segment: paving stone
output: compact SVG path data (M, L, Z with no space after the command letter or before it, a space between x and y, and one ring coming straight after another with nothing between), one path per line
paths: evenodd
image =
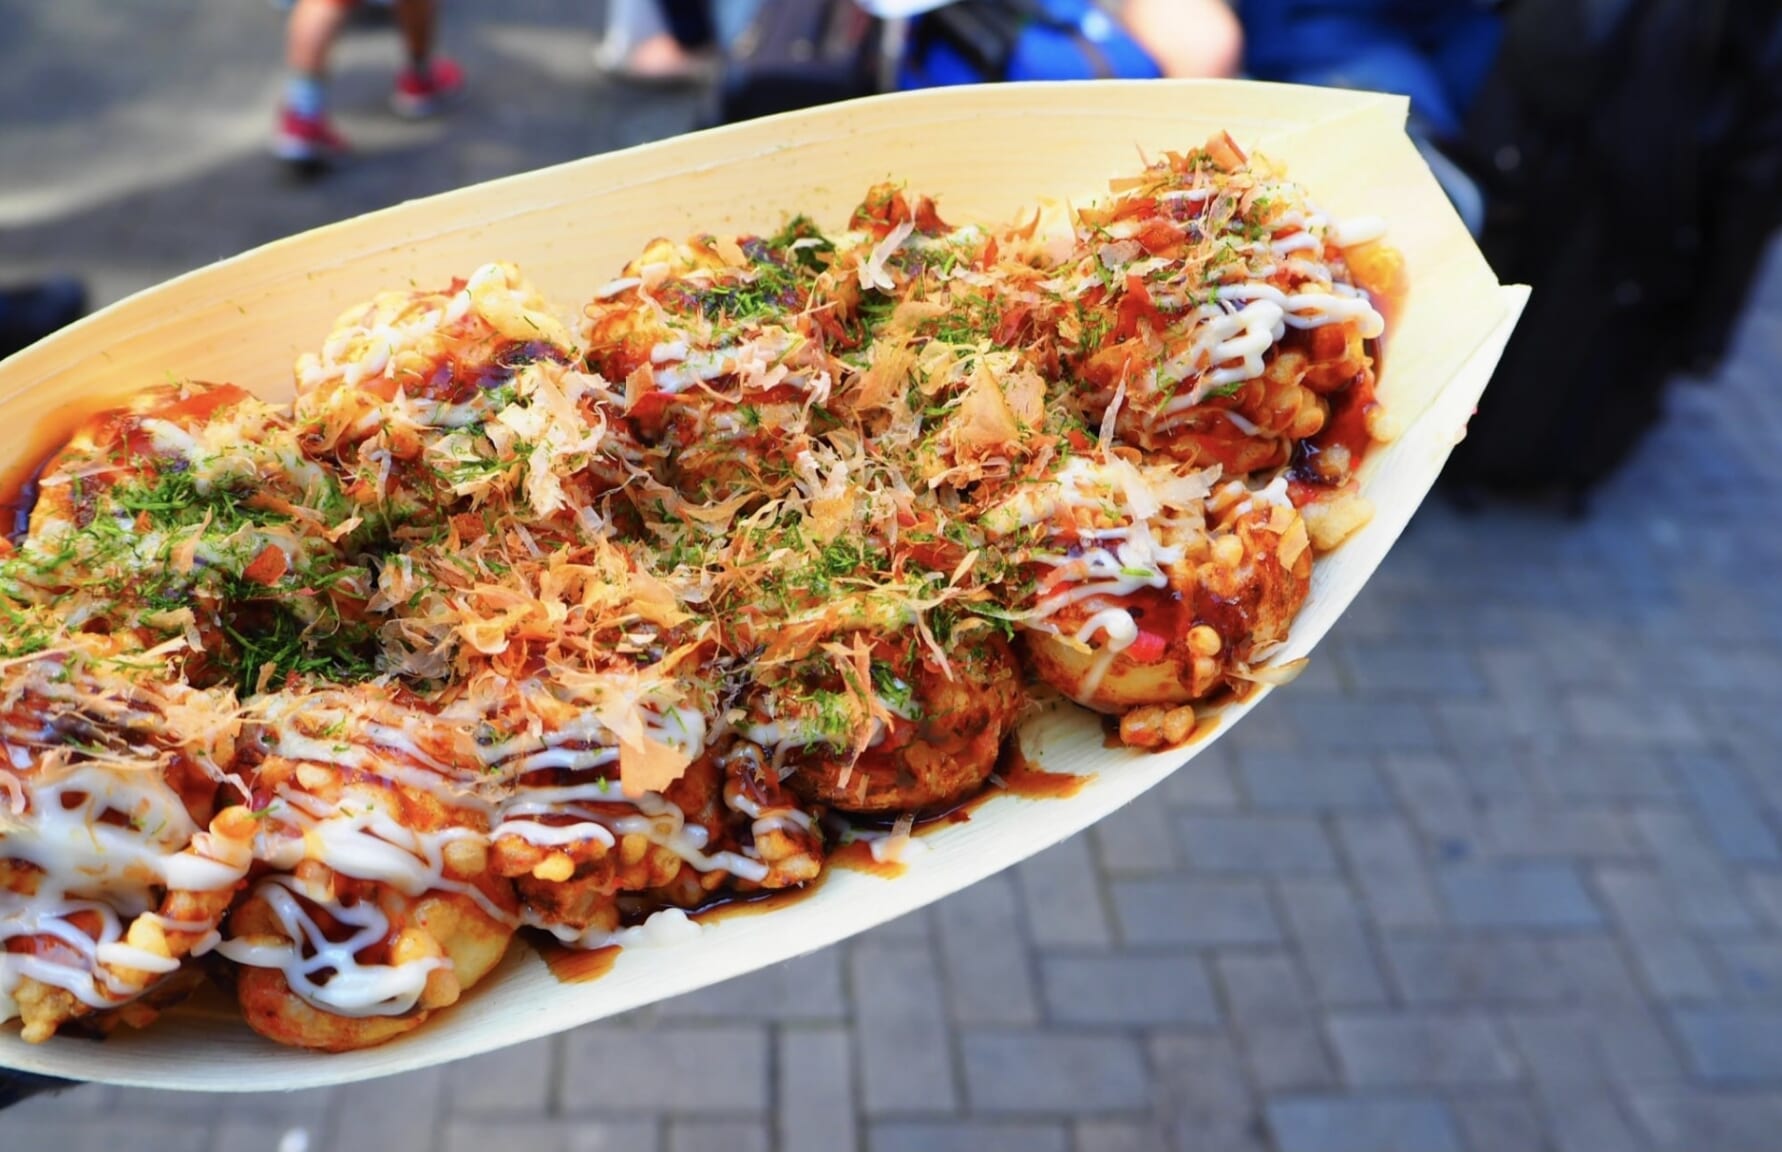
M1629 1107L1641 1128L1659 1152L1744 1152L1773 1147L1782 1128L1782 1094L1711 1092L1676 1086L1637 1090L1630 1095Z
M1693 716L1679 699L1649 693L1632 696L1596 691L1580 691L1567 698L1566 707L1571 723L1582 739L1606 743L1627 742L1693 745L1702 742L1702 733Z
M952 1049L939 977L928 947L921 945L856 946L851 957L851 975L856 1007L855 1041L858 1051L863 1111L868 1115L951 1112L958 1104Z
M1338 1080L1337 1071L1320 1029L1310 1024L1284 1023L1258 1023L1245 1029L1241 1037L1247 1064L1258 1088L1265 1093L1314 1090L1334 1087Z
M1293 1095L1271 1098L1267 1107L1268 1122L1280 1152L1461 1152L1462 1147L1454 1119L1445 1104L1435 1097L1407 1095L1361 1095L1341 1096Z
M1513 1083L1520 1071L1513 1051L1489 1018L1474 1014L1354 1015L1337 1013L1329 1018L1330 1037L1347 1082L1360 1087L1458 1086Z
M1425 754L1390 754L1385 759L1385 771L1438 862L1469 858L1477 853L1480 839L1478 820L1470 790L1458 769L1444 757Z
M768 1152L770 1141L766 1124L760 1121L714 1120L676 1120L671 1122L668 1129L667 1152Z
M1542 1096L1549 1121L1553 1145L1558 1152L1644 1152L1649 1146L1629 1114L1622 1108L1619 1097L1605 1088L1573 1084Z
M1737 940L1715 940L1708 949L1717 957L1726 976L1726 985L1734 994L1744 998L1762 1001L1782 1000L1782 942L1765 937Z
M1232 738L1203 750L1164 780L1157 789L1169 805L1185 808L1229 811L1239 807L1241 800L1235 783L1229 748L1235 746L1254 747L1259 745L1250 734L1262 722L1260 710L1234 731Z
M1029 968L1030 960L1020 924L1019 898L1012 878L1000 875L981 882L937 904L935 911L952 1019L964 1024L1033 1024L1039 1021L1039 1005Z
M1167 879L1117 880L1110 884L1115 915L1122 937L1128 944L1209 946L1233 944L1269 944L1280 940L1280 930L1264 886L1253 880L1210 881L1171 878Z
M1103 872L1116 875L1170 872L1179 867L1180 861L1171 820L1166 808L1141 798L1098 823L1092 831Z
M664 1002L657 1010L666 1019L717 1019L834 1021L846 1016L846 1005L842 988L842 953L832 948L799 957Z
M1695 1074L1716 1084L1782 1083L1782 1011L1745 1009L1682 1008L1673 1013L1673 1023Z
M1457 1096L1451 1102L1451 1108L1468 1147L1479 1152L1548 1152L1543 1119L1536 1104L1524 1095L1469 1093Z
M1696 941L1681 931L1667 929L1637 930L1627 931L1625 938L1635 964L1654 997L1662 1001L1695 1001L1716 999L1722 994L1719 978L1708 955Z
M1569 1086L1601 1082L1648 1083L1677 1080L1685 1071L1665 1031L1644 1007L1619 1011L1548 1009L1512 1012L1502 1017L1534 1081L1553 1086L1561 1093Z
M1339 816L1336 825L1339 842L1372 920L1383 927L1420 927L1440 923L1442 914L1416 839L1404 819L1395 815L1350 815Z
M511 1149L515 1152L659 1152L663 1145L656 1120L630 1119L525 1120L513 1117L497 1119L467 1117L451 1120L445 1128L443 1152L490 1152L495 1149ZM263 1147L258 1152L289 1152L283 1148ZM311 1152L328 1152L312 1143Z
M248 1115L232 1115L225 1112L214 1122L208 1146L209 1152L289 1152L294 1147L319 1147L323 1144L325 1128ZM13 1117L8 1117L7 1124L13 1123Z
M1220 816L1189 815L1178 820L1181 842L1190 865L1200 872L1269 875L1287 875L1336 871L1337 861L1327 836L1318 821L1304 817Z
M1607 935L1567 934L1543 938L1544 952L1561 975L1568 1002L1589 1007L1624 1007L1644 1002L1644 992L1627 960L1620 940Z
M868 1147L871 1152L1066 1152L1070 1136L1064 1125L1055 1123L1011 1122L1010 1123L974 1121L940 1122L877 1122L870 1127Z
M1419 701L1378 698L1361 699L1300 693L1292 697L1292 721L1306 747L1316 747L1340 753L1388 749L1398 751L1434 750L1440 743L1426 706Z
M759 1026L697 1026L690 1024L665 1024L652 1029L592 1025L567 1034L563 1108L567 1113L760 1113L768 1108L769 1047L766 1030ZM723 1075L711 1075L713 1068L724 1069Z
M1162 1033L1151 1038L1148 1047L1156 1097L1154 1110L1172 1130L1177 1152L1210 1152L1214 1149L1247 1152L1265 1145L1263 1116L1246 1077L1242 1057L1228 1036L1220 1033Z
M436 1067L348 1085L339 1089L333 1100L333 1121L329 1152L435 1152L445 1098L446 1073L444 1067Z
M546 1038L458 1061L447 1068L447 1104L452 1112L463 1115L510 1113L543 1113L549 1106L553 1095L556 1040Z
M1384 1004L1390 997L1356 901L1345 884L1338 881L1294 880L1280 882L1281 901L1299 949L1309 960L1308 970L1319 999L1329 1005L1357 1007Z
M1748 864L1772 864L1782 860L1782 847L1764 816L1756 795L1733 765L1718 757L1691 755L1683 758L1678 767L1678 774L1716 848L1726 860Z
M1038 946L1106 945L1112 942L1112 933L1086 836L1075 836L1020 864L1015 872L1026 915L1026 923L1034 941Z
M1755 918L1744 902L1742 887L1687 812L1645 808L1634 815L1635 824L1656 857L1665 880L1673 892L1673 903L1687 926L1704 931L1744 931L1754 926Z
M778 1058L777 1092L778 1152L829 1152L854 1148L857 1144L851 1038L844 1029L826 1028L787 1028L780 1033L777 1044Z
M1457 925L1475 928L1593 928L1601 923L1601 915L1574 868L1563 863L1474 863L1437 868L1436 878L1449 914Z
M1556 1002L1566 994L1563 974L1553 966L1540 939L1529 936L1389 932L1381 934L1381 949L1397 990L1406 1003L1416 1006L1473 1003Z
M1110 955L1046 954L1040 964L1048 1019L1063 1024L1116 1025L1217 1024L1219 1017L1215 995L1202 958L1194 953L1123 952Z
M1265 1023L1295 1023L1309 1018L1317 1011L1309 986L1290 951L1272 950L1221 950L1215 958L1215 967L1228 1009L1234 1021L1242 1028Z
M1075 1125L1073 1135L1073 1152L1169 1152L1171 1138L1161 1125L1138 1122L1102 1120L1088 1120Z
M1764 926L1771 930L1782 928L1782 872L1750 872L1745 877L1747 901L1761 916Z
M83 1084L63 1090L38 1094L13 1105L6 1112L7 1121L41 1120L46 1121L88 1118L102 1113L110 1107L120 1090L103 1085Z
M1044 1031L965 1031L960 1036L968 1098L975 1113L1072 1114L1136 1110L1148 1107L1150 1096L1144 1061L1136 1041L1123 1037Z
M1562 799L1581 802L1621 801L1662 803L1674 800L1679 793L1679 786L1671 773L1669 757L1653 750L1602 747L1587 744L1549 753L1536 761L1535 770L1549 789Z
M1494 854L1510 857L1577 857L1598 858L1637 857L1645 848L1628 819L1621 812L1606 808L1555 808L1549 803L1537 804L1494 804L1482 812L1481 829L1486 848Z
M1470 652L1456 647L1430 647L1397 643L1361 642L1344 649L1344 667L1360 695L1461 696L1482 695L1487 686Z
M4 1121L3 1131L8 1149L53 1149L57 1152L112 1152L126 1147L131 1152L205 1152L211 1134L203 1123L166 1120L120 1119L106 1117L81 1122L37 1119Z
M1363 757L1311 756L1290 753L1246 752L1239 756L1240 779L1252 805L1260 809L1291 810L1374 810L1388 807L1393 801L1384 779L1369 759Z

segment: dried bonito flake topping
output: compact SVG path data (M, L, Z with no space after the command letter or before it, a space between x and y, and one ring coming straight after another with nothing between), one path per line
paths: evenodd
M22 1018L26 1039L147 1022L200 978L195 957L230 966L246 1021L272 1040L329 1051L364 1047L416 1029L491 972L522 928L577 948L667 946L700 930L685 912L719 899L808 884L822 873L832 812L888 822L880 857L910 856L913 819L958 803L988 784L1038 684L1117 717L1121 739L1140 750L1181 745L1218 692L1290 678L1301 662L1279 662L1318 557L1367 521L1355 473L1391 422L1374 397L1381 316L1363 284L1402 287L1403 270L1370 221L1333 222L1273 165L1222 134L1200 149L1167 154L1077 209L1052 200L1004 225L949 222L933 200L888 183L872 189L839 233L794 216L775 234L657 239L568 313L501 262L445 284L385 292L343 314L319 350L297 360L295 404L273 406L227 383L165 383L90 418L44 468L29 527L0 560L0 1020Z

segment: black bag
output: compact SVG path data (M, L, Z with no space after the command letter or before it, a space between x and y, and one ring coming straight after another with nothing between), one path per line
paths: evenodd
M756 20L734 48L719 87L717 116L719 123L730 123L871 94L880 86L876 69L880 24L849 0L773 0L762 5Z
M1664 386L1673 373L1714 348L1689 321L1700 313L1704 289L1715 292L1714 310L1736 316L1767 234L1778 221L1775 71L1753 73L1773 46L1779 18L1767 0L1628 0L1607 6L1587 0L1545 0L1517 5L1508 16L1501 58L1471 112L1464 156L1486 190L1487 222L1480 244L1501 280L1527 282L1535 289L1527 311L1444 477L1448 483L1510 491L1559 490L1577 499L1622 461L1661 412ZM1769 28L1757 51L1730 45L1734 26L1745 20ZM1733 237L1717 219L1736 183L1744 214ZM1716 249L1740 246L1750 254L1744 266L1729 265ZM1724 70L1738 50L1748 55L1741 72ZM1767 120L1758 99L1766 85L1772 94Z

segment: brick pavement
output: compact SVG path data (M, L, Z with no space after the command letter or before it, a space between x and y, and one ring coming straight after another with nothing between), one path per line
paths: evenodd
M1774 1146L1782 1123L1782 839L1782 543L1769 502L1782 497L1782 402L1772 384L1782 357L1782 260L1772 260L1762 298L1714 387L1678 389L1670 420L1582 524L1523 509L1463 517L1439 505L1425 510L1300 681L1139 805L1011 872L842 947L624 1019L447 1068L351 1088L290 1095L196 1098L88 1087L0 1115L0 1147L248 1152L525 1148L528 1152L991 1151L1603 1152L1747 1150ZM120 104L181 114L208 89L242 101L265 90L272 21L252 3L167 3L165 26L115 84L53 133L43 174L71 208L32 215L12 143L0 143L0 270L71 263L110 296L235 249L343 213L683 126L693 115L685 97L595 88L581 73L589 15L546 0L463 13L454 37L485 84L447 139L402 133L355 113L369 155L331 184L287 187L251 149L265 115L250 102L221 117L246 142L141 188L86 179L144 144L117 135ZM0 45L0 116L28 110L54 53L21 54ZM166 65L189 42L180 20L242 54L207 84ZM42 17L78 60L99 0ZM375 40L361 41L342 99L375 96ZM115 143L75 163L81 132ZM0 0L0 19L20 19L23 0Z

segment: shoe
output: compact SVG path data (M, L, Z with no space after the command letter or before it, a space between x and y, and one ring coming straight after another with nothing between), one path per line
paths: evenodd
M425 118L436 114L442 105L460 94L464 85L462 68L450 58L440 57L432 60L425 74L409 68L399 76L391 100L393 110L400 116L413 119Z
M279 122L272 143L273 152L282 160L299 165L318 165L334 159L348 151L348 144L335 130L324 115L312 117L301 116L288 108L281 108Z
M0 289L0 359L30 345L83 316L88 308L85 287L78 281L66 278L58 278Z

